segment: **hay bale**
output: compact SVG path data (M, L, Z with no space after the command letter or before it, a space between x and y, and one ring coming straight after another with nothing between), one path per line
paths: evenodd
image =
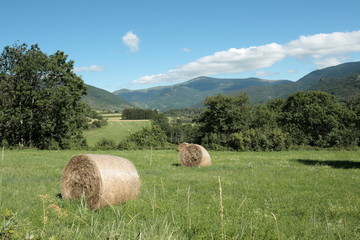
M190 166L188 167L197 166L210 166L211 164L211 159L209 154L205 148L199 145L195 144L188 144L183 147L179 153L179 161L182 166Z
M181 142L178 146L178 150L179 152L188 145L190 145L188 143L184 142L182 144Z
M72 157L64 169L61 182L61 194L64 199L78 199L84 197L85 200L89 208L93 210L104 206L122 203L128 200L137 198L140 191L140 178L136 169L130 161L124 158L108 155L84 154L80 154Z

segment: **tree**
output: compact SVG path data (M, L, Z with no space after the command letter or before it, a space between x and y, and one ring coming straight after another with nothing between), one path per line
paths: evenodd
M219 94L219 95L205 98L204 104L207 108L200 116L198 122L203 125L201 132L205 133L228 134L241 131L242 130L247 129L250 121L250 108L248 102L248 98L245 94L241 94L236 96L228 96Z
M15 44L11 47L5 47L0 57L0 138L9 145L34 146L42 149L53 148L68 148L75 144L83 144L82 130L85 120L84 112L85 106L80 100L82 95L86 94L86 87L82 79L73 73L73 61L67 61L67 57L63 52L58 51L52 55L47 55L41 51L38 45L33 45L29 48L26 44L19 45Z
M310 91L308 92L298 92L288 97L288 98L283 106L282 123L284 128L292 137L293 141L297 144L308 144L312 146L327 147L337 145L341 142L341 135L343 131L347 129L346 123L350 117L349 113L336 101L335 97L327 93L318 91Z

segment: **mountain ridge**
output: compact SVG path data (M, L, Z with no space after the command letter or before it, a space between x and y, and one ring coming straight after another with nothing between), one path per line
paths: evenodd
M197 77L184 82L166 86L160 86L135 90L121 89L111 93L104 90L108 96L106 101L102 100L100 107L105 108L106 104L114 105L110 109L115 109L120 110L124 108L133 107L156 109L160 111L164 111L181 108L190 108L194 106L199 106L206 97L218 94L234 95L245 92L253 103L262 103L275 98L281 98L286 97L297 91L306 91L315 90L324 91L332 94L342 100L355 93L360 92L360 77L350 77L355 74L360 74L360 61L358 62L351 62L316 70L305 75L296 81L282 80L270 80L252 77L246 78L217 78L202 76ZM102 96L104 94L98 94L94 96L94 88L99 91L102 90L92 87L88 93L94 103L98 95ZM111 103L114 96L122 101L121 102Z

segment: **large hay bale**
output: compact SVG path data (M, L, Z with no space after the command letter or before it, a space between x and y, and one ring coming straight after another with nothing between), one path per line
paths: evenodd
M179 153L179 161L182 166L190 166L188 167L197 166L210 166L211 164L211 159L209 154L205 148L199 145L195 144L188 144L184 146L183 147Z
M109 155L81 154L72 157L64 169L61 182L61 194L64 199L78 199L84 197L85 200L89 208L93 210L104 206L122 203L128 200L137 198L140 191L140 178L136 169L130 161L124 158Z

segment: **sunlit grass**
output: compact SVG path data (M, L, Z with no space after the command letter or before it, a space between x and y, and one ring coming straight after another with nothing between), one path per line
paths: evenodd
M142 129L143 127L147 127L151 125L151 121L109 121L107 125L100 128L96 128L89 130L84 131L84 135L86 139L89 146L93 146L103 138L111 139L115 141L116 145L117 144L121 141L127 136Z
M7 209L16 214L13 231L23 237L29 234L42 239L220 239L353 239L359 238L360 206L360 151L299 151L258 153L254 152L210 152L213 164L209 167L191 168L177 166L177 154L175 150L159 151L99 151L91 153L108 154L124 157L132 161L140 173L142 185L140 198L126 203L93 211L88 210L82 202L65 201L57 197L60 192L60 180L64 166L73 155L84 153L83 151L39 151L35 150L15 151L5 150L1 168L1 188L2 194L0 205L1 209Z

